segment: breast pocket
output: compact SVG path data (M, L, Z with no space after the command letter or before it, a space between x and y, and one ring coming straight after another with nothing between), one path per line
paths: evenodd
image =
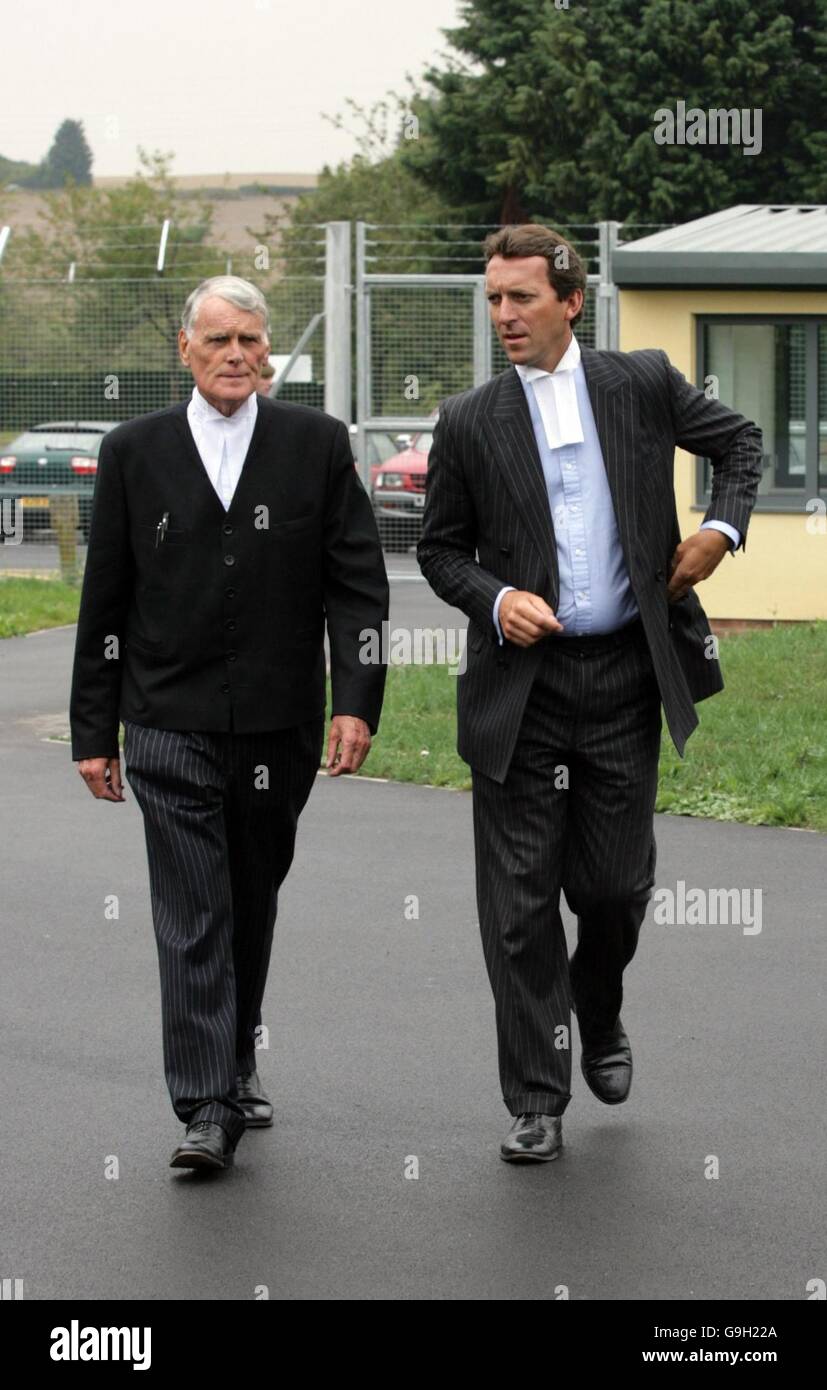
M305 515L283 521L277 520L270 523L270 532L277 535L290 534L318 526L317 519L314 515Z
M156 523L138 523L136 530L137 539L142 548L150 547L161 552L167 547L174 547L187 544L191 537L191 532L188 528L184 528L168 526L162 539Z

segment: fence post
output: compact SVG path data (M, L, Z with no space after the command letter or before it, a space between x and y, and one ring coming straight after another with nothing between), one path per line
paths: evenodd
M367 487L369 478L367 441L364 422L368 417L370 406L369 375L370 371L369 318L368 294L365 281L368 224L357 220L356 227L355 288L356 292L356 422L357 426L356 455L361 477Z
M474 287L473 319L474 323L473 362L474 386L482 385L491 378L491 320L485 290L484 277L480 277L479 281Z
M163 274L166 262L166 253L171 223L171 219L167 218L163 220L156 264L156 271L158 275Z
M618 243L618 231L620 224L616 221L602 221L598 223L599 243L599 271L600 279L596 309L596 348L617 350L619 346L619 326L617 288L612 281L612 254Z
M349 220L326 223L326 251L324 304L325 326L325 380L324 403L325 411L350 425L352 416L351 311L351 232Z

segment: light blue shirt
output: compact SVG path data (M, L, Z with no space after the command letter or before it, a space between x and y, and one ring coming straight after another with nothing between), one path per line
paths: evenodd
M563 626L565 636L608 633L623 627L639 615L620 541L614 507L581 360L573 371L583 442L550 449L533 384L520 375L530 413L547 488L556 541L559 577L559 592L556 616ZM710 521L701 526L724 531L736 549L742 539L737 529L724 522ZM516 586L505 585L496 598L492 617L501 643L504 637L499 625L499 608L503 595Z

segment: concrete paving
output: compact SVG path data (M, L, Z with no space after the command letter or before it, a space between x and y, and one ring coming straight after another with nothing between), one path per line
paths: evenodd
M602 1107L581 1080L575 1028L573 1099L563 1119L565 1153L557 1163L518 1168L500 1162L497 1147L510 1122L497 1083L493 1008L479 941L474 896L470 798L467 794L358 779L319 778L300 826L296 859L282 895L264 1014L271 1036L258 1068L277 1110L275 1128L243 1136L233 1170L206 1180L166 1166L182 1132L168 1101L162 1071L158 978L141 816L128 785L124 805L97 802L87 793L64 742L74 628L0 643L0 741L5 861L0 986L3 1092L1 1276L23 1279L26 1299L252 1299L263 1284L276 1299L541 1299L614 1300L804 1300L808 1280L823 1276L823 1077L825 836L659 816L658 885L763 889L762 931L748 936L739 925L658 927L651 908L627 982L623 1017L634 1048L635 1080L628 1103ZM392 621L436 621L441 610L420 586L395 580ZM107 920L103 904L110 893L118 896L119 919ZM408 895L418 896L418 920L405 917Z

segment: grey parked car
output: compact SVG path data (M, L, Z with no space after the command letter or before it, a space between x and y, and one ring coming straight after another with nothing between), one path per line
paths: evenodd
M51 501L56 489L71 488L78 492L79 524L85 541L88 537L89 525L99 450L104 436L117 422L73 422L40 423L32 426L8 444L0 446L0 500L16 498L22 512L24 536L46 531L51 525Z

